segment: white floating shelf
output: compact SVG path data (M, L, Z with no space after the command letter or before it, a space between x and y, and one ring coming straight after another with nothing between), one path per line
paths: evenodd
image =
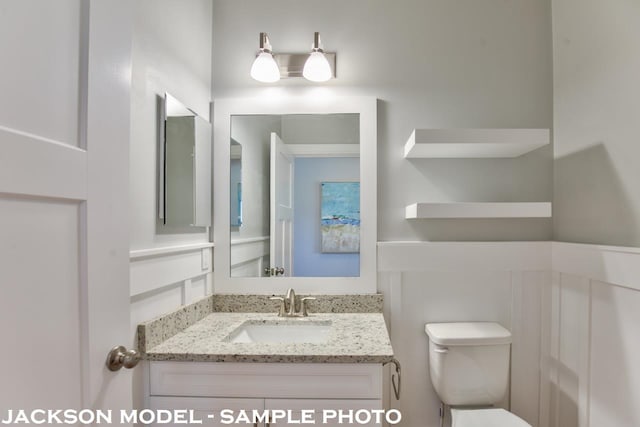
M406 207L405 218L410 219L465 218L546 218L551 217L552 205L550 202L502 202L480 203L453 202L449 203L416 203Z
M405 145L404 158L511 158L520 156L550 143L549 129L415 129Z

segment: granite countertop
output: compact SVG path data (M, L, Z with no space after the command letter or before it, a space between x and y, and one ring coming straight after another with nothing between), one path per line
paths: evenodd
M393 351L382 313L315 313L303 318L282 318L270 313L230 313L214 312L191 326L146 351L145 359L153 361L231 362L304 363L385 363L393 360ZM312 323L331 324L326 341L319 343L238 343L230 342L229 337L232 332L246 321L252 324L267 323L307 324Z

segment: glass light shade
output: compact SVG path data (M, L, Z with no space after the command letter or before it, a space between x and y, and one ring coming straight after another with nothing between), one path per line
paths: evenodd
M274 59L271 53L265 52L261 52L255 59L251 68L250 74L252 78L258 81L266 83L272 83L278 81L280 78L280 73L279 68Z
M321 82L328 81L332 76L331 67L324 53L317 51L313 51L309 56L305 63L303 70L303 76L308 80L316 82Z

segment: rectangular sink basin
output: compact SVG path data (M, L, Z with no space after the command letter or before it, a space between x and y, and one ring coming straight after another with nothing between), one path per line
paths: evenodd
M247 321L238 327L227 336L225 341L236 343L323 343L327 341L331 325L331 321L322 321L312 322L306 321L302 322L293 320L295 321Z

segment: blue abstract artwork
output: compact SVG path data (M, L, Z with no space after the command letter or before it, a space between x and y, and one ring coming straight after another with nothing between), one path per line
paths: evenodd
M360 182L321 182L321 232L322 238L321 249L323 253L359 253L360 249Z

